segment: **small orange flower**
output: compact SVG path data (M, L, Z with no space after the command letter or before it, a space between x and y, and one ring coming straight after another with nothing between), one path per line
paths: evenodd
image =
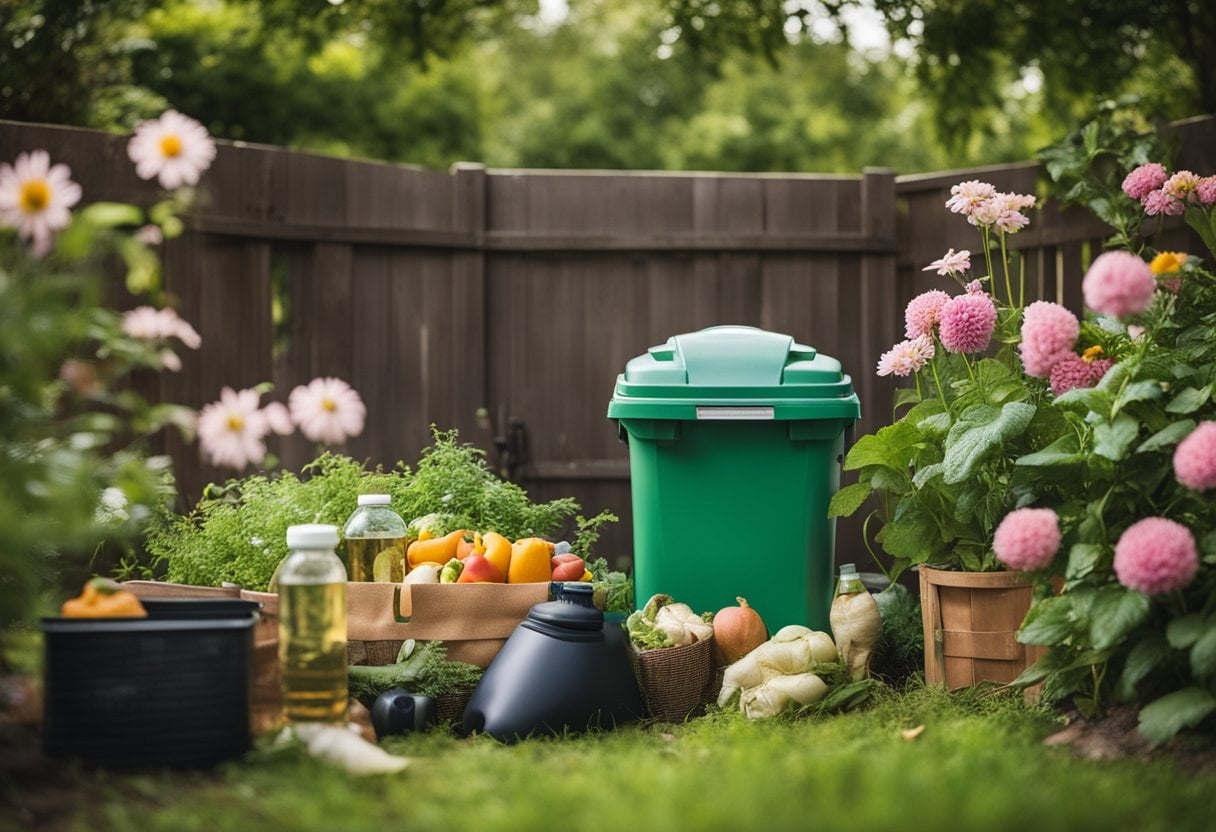
M1150 264L1150 269L1154 275L1170 274L1179 271L1186 261L1188 256L1184 253L1178 252L1161 252L1154 257Z
M1101 356L1104 352L1103 348L1099 345L1095 345L1086 349L1081 356L1083 361L1087 363L1092 363Z

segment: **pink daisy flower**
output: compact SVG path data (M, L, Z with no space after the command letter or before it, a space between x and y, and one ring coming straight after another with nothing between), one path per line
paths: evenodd
M1010 568L1019 571L1035 571L1049 566L1060 548L1061 540L1058 517L1054 511L1048 508L1024 508L1013 511L1004 517L994 534L993 549L1000 561Z
M270 402L261 412L270 431L280 435L287 435L292 433L294 428L288 408L282 402Z
M1198 569L1198 552L1193 535L1185 526L1162 517L1149 517L1134 524L1123 533L1115 547L1114 568L1119 582L1129 588L1151 596L1181 589L1190 583Z
M1153 216L1160 214L1170 216L1181 216L1184 212L1184 205L1173 197L1158 189L1152 191L1142 199L1142 204L1147 215Z
M882 376L893 375L903 377L908 376L924 367L935 355L935 347L930 337L924 334L899 343L880 357L877 366L877 375Z
M32 242L31 252L37 257L45 256L51 250L53 233L68 226L71 222L70 209L81 200L82 191L79 185L70 179L70 168L63 164L50 165L50 155L44 149L19 154L14 165L0 164L0 225L17 228L19 236Z
M1205 491L1216 487L1216 422L1206 421L1201 423L1177 446L1173 459L1173 466L1177 480L1187 487L1199 491Z
M249 388L236 393L228 386L222 390L220 400L207 405L198 413L197 428L201 450L206 461L213 465L241 470L251 464L260 464L265 458L267 450L263 440L268 430L266 420L259 408L260 393Z
M925 335L931 335L938 320L941 308L949 301L950 297L946 292L939 290L930 290L912 299L908 304L905 311L905 336L910 339Z
M164 341L175 337L190 349L198 349L201 344L201 338L195 329L171 308L158 309L145 305L125 312L123 316L121 326L124 333L133 338L150 341Z
M956 295L941 308L939 326L939 337L944 347L951 352L962 353L980 352L988 346L995 326L997 312L992 300L986 293Z
M1134 199L1141 200L1151 192L1160 188L1166 182L1167 174L1163 166L1157 163L1149 163L1140 166L1131 171L1123 180L1122 189L1129 196Z
M288 402L292 420L309 440L329 444L338 444L362 432L367 409L358 394L343 380L330 377L318 377L306 385L297 386L291 393Z
M1117 318L1129 317L1143 312L1151 302L1156 286L1149 264L1128 251L1111 251L1102 254L1093 261L1083 280L1082 287L1085 302L1088 307L1102 314Z
M951 198L944 204L954 213L961 213L969 216L975 208L983 202L996 194L996 190L991 184L975 180L961 182L951 187Z
M128 144L128 156L136 166L136 173L142 179L158 178L161 186L167 189L174 189L184 185L195 185L217 155L215 145L205 128L198 121L170 109L157 119L146 121L137 126Z
M971 268L969 250L961 250L957 252L951 247L944 256L925 267L921 271L931 271L936 270L937 274L943 276L965 272Z
M1097 382L1093 377L1091 364L1079 356L1071 354L1056 362L1050 372L1050 383L1053 394L1058 396L1073 389L1090 387Z

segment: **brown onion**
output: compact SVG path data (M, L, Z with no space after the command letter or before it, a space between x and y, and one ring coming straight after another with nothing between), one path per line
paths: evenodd
M744 598L737 597L738 606L723 608L716 613L713 620L714 650L716 663L720 666L732 664L768 639L767 629L760 615L750 607Z

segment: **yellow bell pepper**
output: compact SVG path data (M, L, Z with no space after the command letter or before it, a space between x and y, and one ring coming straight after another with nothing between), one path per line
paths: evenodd
M484 546L484 556L505 576L509 576L509 568L512 558L512 542L502 535L492 531L486 533L482 538Z
M119 584L114 581L103 578L95 578L86 583L80 596L64 602L61 608L61 616L68 618L84 618L147 617L147 613L137 597L129 591L123 590Z
M507 583L520 583L547 582L551 580L552 574L551 559L555 544L539 538L525 538L515 542L512 547L507 579Z

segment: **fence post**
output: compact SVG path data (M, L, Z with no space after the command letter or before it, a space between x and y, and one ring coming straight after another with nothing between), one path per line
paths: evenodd
M880 383L874 372L879 356L902 332L897 323L900 300L896 295L896 254L889 251L864 254L861 259L861 313L862 367L856 369L862 377L854 380L863 401L864 424L868 430L885 423L889 418L892 395L890 385L885 379ZM893 243L896 233L896 196L894 171L887 168L864 168L862 181L861 212L863 234L875 242Z
M467 324L460 340L462 347L455 357L454 369L459 375L460 383L444 382L451 385L456 423L462 434L471 439L479 427L478 410L486 407L488 398L486 367L487 362L485 252L481 246L485 241L487 214L486 207L487 175L485 166L479 163L459 162L452 166L453 195L452 230L468 236L471 247L454 249L451 262L453 308ZM490 452L493 447L479 436L477 443Z

